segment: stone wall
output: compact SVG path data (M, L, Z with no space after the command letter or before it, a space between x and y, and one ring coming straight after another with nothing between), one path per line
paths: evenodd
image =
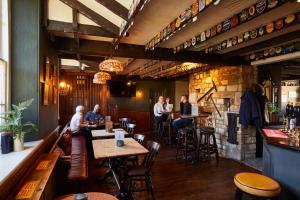
M210 89L213 85L212 81L214 81L218 91L213 93L212 97L222 116L219 116L211 101L203 100L199 103L199 111L212 112L212 122L216 130L216 137L220 156L240 160L255 158L256 145L255 128L243 129L238 122L238 129L237 138L238 144L231 144L227 141L228 135L227 127L228 123L227 116L228 112L238 113L239 111L241 101L240 98L245 90L251 86L252 84L256 82L257 71L256 67L250 66L223 66L208 71L195 73L190 75L189 80L190 80L189 85L190 101L193 103ZM230 100L231 105L229 110L224 104L224 102ZM203 122L199 121L200 125Z

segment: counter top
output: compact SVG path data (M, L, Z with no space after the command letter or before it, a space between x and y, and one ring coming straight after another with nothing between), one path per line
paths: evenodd
M293 138L283 133L284 135L276 137L271 136L273 137L268 136L264 130L263 132L263 129L276 130L280 130L281 126L265 126L261 131L263 135L267 142L267 144L277 146L279 147L293 150L298 151L300 152L300 138L296 139L297 138Z
M13 170L29 156L35 148L36 148L41 144L42 140L38 140L40 141L26 142L24 144L25 149L22 151L17 152L13 152L6 154L0 154L0 185L1 185L3 180L11 174Z

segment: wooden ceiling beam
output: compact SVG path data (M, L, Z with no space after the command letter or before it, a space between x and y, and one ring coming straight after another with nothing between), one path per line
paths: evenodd
M82 24L78 24L77 31L80 35L87 35L103 37L115 38L118 36L115 34L111 33L100 27L89 25ZM72 23L62 22L60 21L48 20L48 24L47 29L49 32L57 32L72 33L74 32Z
M105 59L105 57L99 56L94 56L80 55L81 60L80 58L80 60L90 61L94 61L99 63ZM59 54L58 57L62 59L72 59L77 60L77 55L76 53L72 54L67 54L63 53L65 54Z
M111 32L117 35L118 33L119 35L119 27L113 23L97 13L92 10L80 2L76 0L59 0L61 1L72 8L78 10L79 12L87 17L93 21L97 24L110 32Z
M172 49L162 48L157 48L153 51L145 51L145 47L142 45L137 45L120 43L117 50L113 50L113 45L109 42L96 41L86 40L80 40L80 48L77 50L73 40L69 38L61 38L57 37L54 43L56 50L62 53L73 54L79 53L80 55L93 56L110 56L131 58L142 59L165 60L169 61L192 62L204 63L217 65L221 65L225 64L230 65L238 65L246 63L242 58L237 57L229 59L224 59L217 55L205 54L201 54L200 52L190 51L185 51L175 54L174 54Z
M114 0L95 0L99 3L111 11L115 14L127 21L128 21L128 13L129 11L122 5L116 1Z
M275 46L279 46L279 45L299 40L300 36L300 32L298 29L297 31L291 32L287 34L274 38L267 40L261 43L258 43L254 45L245 47L229 53L223 54L222 57L228 58L236 56L238 56L246 54L250 54L251 52L255 52L261 50Z

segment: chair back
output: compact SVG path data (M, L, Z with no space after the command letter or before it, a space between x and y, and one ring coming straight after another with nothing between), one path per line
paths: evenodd
M134 124L128 123L127 126L127 131L129 135L133 136L134 135L134 131L136 126L136 124Z
M156 142L152 141L148 141L147 144L147 145L149 152L145 158L143 162L143 164L147 169L149 173L151 169L157 156L160 146L160 144Z
M145 137L144 135L140 134L134 134L134 138L138 143L143 144Z
M119 119L121 128L127 128L127 124L131 121L130 120L129 118L121 118Z

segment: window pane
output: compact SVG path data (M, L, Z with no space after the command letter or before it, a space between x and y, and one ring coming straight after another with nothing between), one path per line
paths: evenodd
M6 63L0 59L0 105L2 104L6 104Z

